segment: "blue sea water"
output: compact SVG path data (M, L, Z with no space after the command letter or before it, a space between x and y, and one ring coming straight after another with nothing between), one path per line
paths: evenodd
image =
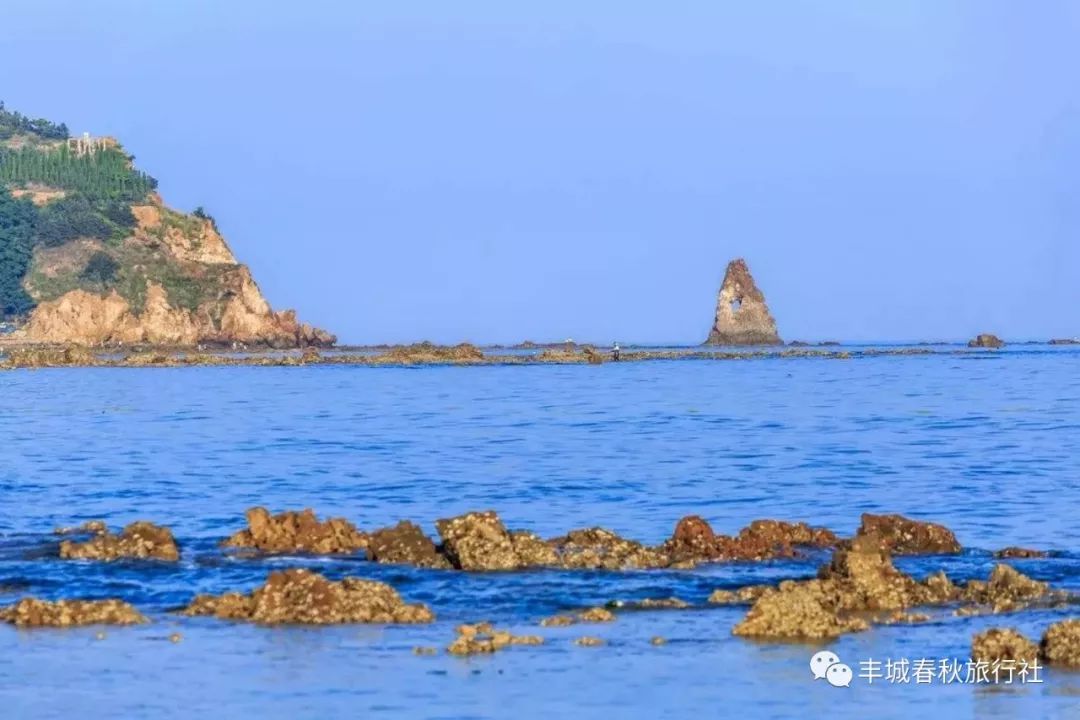
M41 630L0 627L0 716L17 718L117 717L681 718L691 716L786 718L1080 717L1080 674L1045 668L1040 683L993 687L957 683L906 684L856 678L848 689L813 680L807 663L819 646L747 642L730 634L746 608L704 605L712 589L811 576L826 554L791 561L721 564L681 571L470 574L378 565L356 558L227 559L216 545L243 524L244 509L261 504L274 511L312 507L322 515L346 516L367 530L410 518L434 533L433 520L474 509L497 509L509 526L548 535L599 524L641 541L660 542L683 514L700 513L719 531L733 533L756 517L804 520L850 534L864 511L897 512L948 524L967 548L961 556L900 559L897 565L919 576L943 568L957 581L989 574L992 550L1018 544L1060 551L1051 559L1012 561L1020 570L1057 587L1080 591L1077 508L1080 496L1080 353L1073 348L1019 347L1003 351L833 360L806 358L628 363L598 366L57 369L0 373L0 605L23 597L121 597L135 604L155 622L135 628ZM354 575L391 582L407 600L431 604L439 620L428 626L263 627L170 614L197 593L252 589L271 568L309 566L335 577ZM1037 639L1048 624L1074 614L1058 608L997 617L958 617L942 612L926 625L877 627L827 645L859 673L861 660L967 658L972 634L993 625L1016 627ZM95 518L117 527L140 517L171 526L183 546L180 564L59 561L52 529ZM548 638L540 647L515 647L489 657L414 656L413 646L449 644L456 623L481 620ZM607 601L673 595L695 604L691 610L622 612L612 624L539 629L540 617ZM603 636L606 646L584 649L571 641L584 634Z

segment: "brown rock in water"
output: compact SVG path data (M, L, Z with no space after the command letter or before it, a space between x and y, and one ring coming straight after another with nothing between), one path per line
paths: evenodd
M946 602L955 598L957 591L944 575L932 576L923 584L896 569L887 553L882 550L875 537L858 537L847 546L836 550L829 564L819 569L819 579L803 581L784 581L776 588L762 591L745 617L733 630L735 635L781 640L823 639L866 629L869 623L860 614L883 611L898 611L917 605ZM731 596L722 593L715 600L727 602Z
M670 539L665 542L663 550L677 561L708 561L719 559L720 553L717 536L707 521L696 515L690 515L682 518L678 521Z
M518 531L509 531L514 550L519 559L520 567L532 567L553 566L558 563L558 557L553 547L533 532L516 530Z
M1080 667L1080 619L1069 619L1051 624L1042 637L1040 644L1040 655L1046 662L1061 666Z
M706 601L711 604L731 605L738 604L751 604L768 592L777 589L773 586L767 585L752 585L739 588L736 590L717 589L712 592Z
M1040 550L1011 546L998 551L994 553L994 557L1005 559L1027 559L1044 558L1049 557L1049 552Z
M832 531L824 528L814 528L803 522L794 523L774 520L755 520L747 527L742 529L736 538L731 539L721 536L720 545L722 558L733 560L760 560L781 557L791 557L795 555L795 548L800 546L822 548L834 546L838 539Z
M793 523L774 520L755 520L735 537L715 534L710 525L697 515L683 517L678 523L671 538L662 545L660 550L669 555L673 562L748 561L794 556L796 546L829 547L838 542L835 534L825 528L814 528L803 522Z
M601 646L605 644L604 640L598 637L590 636L585 636L575 640L574 644L585 647L592 647Z
M514 570L528 567L553 565L558 561L555 551L534 534L524 531L509 532L495 511L473 512L453 518L436 520L436 527L443 541L442 551L454 567L462 570L479 571Z
M0 359L0 368L12 369L17 368L77 367L87 367L97 365L99 361L95 354L85 348L79 347L68 347L63 349L47 348L19 348L13 349Z
M224 619L234 619L266 624L424 623L434 621L434 615L426 605L406 605L394 588L385 583L349 577L337 583L307 569L290 569L271 573L265 584L248 595L229 593L220 596L198 595L181 614L192 616L209 615Z
M98 532L89 541L79 543L68 540L60 542L59 556L64 559L87 559L111 561L123 558L155 559L169 561L179 561L179 550L172 533L168 528L144 521L136 521L126 526L119 535L110 534L107 529Z
M541 620L540 625L544 627L563 627L575 624L576 620L573 616L567 615L555 615Z
M777 331L776 324L767 307L763 293L757 287L744 260L736 259L728 265L718 298L714 322L705 344L714 345L778 345L782 343Z
M920 582L896 569L876 536L857 536L853 541L835 551L829 564L819 569L819 577L813 580L781 582L777 588L764 590L745 617L733 630L736 635L786 640L827 638L868 627L867 619L880 623L921 622L927 619L926 615L900 612L915 606L939 605L956 601L989 604L993 613L1016 609L1035 601L1058 598L1045 584L1026 577L1006 565L997 565L987 582L972 580L963 588L956 587L942 571ZM710 601L724 603L736 601L730 591L718 591ZM969 608L961 608L957 614L972 614Z
M980 334L968 343L968 347L975 348L984 348L997 349L1005 346L1005 342L993 334Z
M298 552L318 554L352 553L367 546L367 536L357 530L353 524L342 518L332 518L320 523L311 508L299 512L289 511L273 516L263 507L253 507L246 512L248 529L239 531L223 542L224 546L256 549L265 553L287 553Z
M600 623L613 622L615 619L615 615L605 608L601 607L594 607L578 614L578 620L582 622L593 623Z
M992 628L974 636L972 645L971 656L972 660L990 663L997 661L1008 661L1033 663L1038 659L1039 648L1036 644L1014 629Z
M496 629L489 623L479 623L477 624L463 624L457 628L458 636L455 640L446 650L451 654L461 656L480 654L489 654L513 645L538 645L544 642L543 637L532 635L516 636L509 632Z
M878 539L883 549L894 555L933 554L955 554L960 552L962 548L952 531L940 524L929 522L913 520L898 514L880 515L865 513L861 516L861 524L855 537L873 536Z
M129 604L118 599L98 600L62 600L51 602L28 597L13 605L0 609L0 620L17 626L38 627L64 627L99 624L120 625L147 623L148 619Z
M475 364L484 361L484 352L471 343L463 343L453 346L440 346L426 341L411 345L394 347L372 359L376 362L390 364Z
M649 548L635 541L627 540L604 528L591 528L571 531L564 536L549 541L557 556L559 566L569 569L640 569L669 567L672 559L661 549Z
M819 570L819 578L831 582L836 594L837 609L855 611L895 610L918 604L923 600L923 591L918 582L894 567L888 554L880 549L874 538L858 537L849 548L837 550L828 565Z
M90 534L100 534L108 531L107 524L102 520L88 520L77 526L69 527L59 527L53 530L54 534L59 535Z
M782 583L781 588L767 593L757 600L742 621L734 627L733 633L737 636L779 640L816 640L833 638L845 633L866 630L869 624L857 617L843 617L836 612L827 593L827 587L822 581L814 580L801 583Z
M436 527L443 541L443 551L454 567L465 570L512 570L520 568L520 560L515 551L512 538L499 517L494 511L468 513L454 518L437 520Z
M1049 585L1026 576L1008 565L999 564L994 567L987 581L970 580L960 596L966 601L991 606L994 613L1020 609L1030 602L1047 598L1051 593Z
M450 568L449 560L439 553L433 541L414 523L407 521L400 521L397 525L370 533L368 537L367 551L369 559L378 563L405 564L421 567Z

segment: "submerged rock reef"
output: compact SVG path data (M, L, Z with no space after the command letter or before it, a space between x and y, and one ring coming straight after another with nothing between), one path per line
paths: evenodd
M433 622L435 616L426 605L406 605L394 588L382 582L349 577L339 582L331 581L321 575L305 569L291 569L271 573L264 585L247 595L233 592L218 596L198 595L181 613L190 616L212 616L223 619L248 621L263 624L419 623Z
M701 611L709 607L747 605L745 615L730 629L734 636L766 642L819 642L880 625L914 624L947 617L1012 613L1034 608L1064 608L1078 599L999 562L986 577L956 584L941 570L919 580L894 566L893 556L955 554L962 550L955 534L943 525L896 515L863 514L854 536L845 539L826 528L773 519L753 521L734 535L717 534L703 517L691 514L678 521L669 539L652 547L601 528L585 528L546 540L530 532L508 529L495 511L487 510L436 520L437 542L409 520L365 534L342 517L320 521L311 509L273 514L258 506L247 511L248 526L222 544L258 551L239 560L259 563L260 554L300 553L330 555L365 551L369 561L462 572L506 572L537 569L638 570L686 569L705 562L755 562L831 552L814 577L712 591L705 603L696 605L676 596L615 600L538 619L539 625L552 631L585 623L613 623L622 612ZM288 624L319 625L357 623L408 624L433 622L435 615L426 604L407 604L390 584L354 576L335 581L309 569L294 568L270 572L263 585L248 593L200 594L178 611L181 615L273 625ZM115 535L99 520L55 532L90 538L62 540L60 557L107 561L122 558L178 559L179 552L170 530L144 521L133 522ZM1080 618L1051 624L1038 645L1011 628L994 628L977 634L972 641L972 659L1007 664L1040 660L1059 666L1080 666ZM26 627L60 627L95 624L135 624L149 621L137 609L120 600L44 600L28 597L0 610L0 621ZM458 656L493 653L511 646L544 644L541 635L517 635L485 622L461 625L445 652ZM586 635L572 642L586 646L605 645L604 639ZM417 647L417 655L437 654L437 648Z
M457 637L447 648L447 652L453 655L464 656L480 654L490 654L514 645L539 645L544 643L544 639L536 635L514 635L508 631L498 629L488 622L471 624L464 624L457 627Z
M705 344L712 345L782 345L775 322L767 306L764 295L756 284L745 261L740 258L729 263L718 296L714 320Z
M170 529L145 521L137 521L128 525L118 534L111 534L103 524L89 527L94 536L84 542L62 541L59 548L59 557L66 559L86 559L108 561L126 558L153 559L174 562L180 558L179 548Z
M965 604L960 610L998 613L1019 610L1035 602L1048 603L1064 599L1064 595L1052 592L1047 584L1030 579L1007 565L997 564L987 581L972 580L963 587L955 586L943 572L938 572L920 582L895 568L881 538L870 535L860 535L835 552L829 564L820 568L817 579L781 582L777 588L763 591L757 586L745 598L755 598L748 614L733 630L735 635L775 640L819 640L866 629L874 622L911 621L910 616L892 614L881 616L882 611L897 612L920 606L939 606L951 603ZM736 596L727 591L710 601L729 602Z
M567 350L545 350L536 354L504 353L492 348L484 350L468 344L450 347L429 345L382 348L359 352L335 351L320 352L311 346L299 351L222 353L204 349L142 345L127 349L99 351L79 346L29 344L13 342L0 336L0 370L13 370L61 367L160 368L183 367L302 367L317 365L372 367L395 366L467 366L608 365L614 358L588 346L576 346ZM970 354L973 350L963 349L940 350L922 347L893 347L889 348L833 349L786 348L782 349L622 349L619 362L694 361L739 361L785 359L848 360L893 356Z
M34 627L66 627L101 624L112 625L129 625L149 622L147 618L126 602L117 599L97 600L69 600L47 601L29 597L5 608L0 608L0 620L17 626Z

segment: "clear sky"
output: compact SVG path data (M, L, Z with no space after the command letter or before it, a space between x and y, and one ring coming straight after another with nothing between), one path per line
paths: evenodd
M725 264L745 255L787 339L962 339L984 330L1019 339L1080 334L1080 4L1066 0L740 1L491 1L36 0L5 5L0 24L0 97L13 109L68 123L72 131L116 135L160 183L166 202L183 209L206 205L275 307L291 307L350 342L556 339L697 342L706 338Z

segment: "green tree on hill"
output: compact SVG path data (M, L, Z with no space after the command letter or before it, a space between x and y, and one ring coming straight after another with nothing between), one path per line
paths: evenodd
M21 284L31 260L33 231L36 218L36 209L28 199L15 199L8 190L0 185L0 316L5 318L24 314L34 307L34 303Z
M9 111L5 108L4 103L0 100L0 140L7 139L17 134L34 135L47 140L61 140L69 138L69 131L65 123L56 124L44 119L32 119L17 112Z
M114 280L120 267L118 262L108 254L99 250L91 256L80 276L84 280L93 283L104 285Z

